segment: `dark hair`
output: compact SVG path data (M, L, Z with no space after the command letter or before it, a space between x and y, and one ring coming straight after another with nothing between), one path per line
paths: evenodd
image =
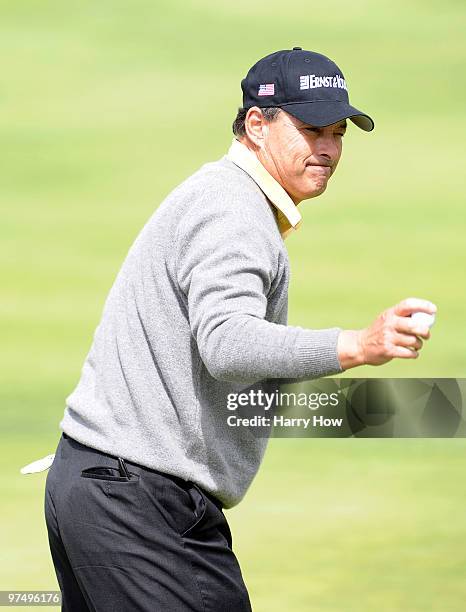
M239 108L235 119L232 125L233 134L237 137L242 137L246 134L245 127L245 120L248 109L243 108ZM270 122L274 121L277 116L282 109L278 107L266 107L264 108L260 108L262 114L266 121Z

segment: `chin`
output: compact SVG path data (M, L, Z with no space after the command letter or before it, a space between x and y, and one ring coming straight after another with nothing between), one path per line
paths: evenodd
M306 193L306 194L303 199L310 199L314 197L316 197L320 195L326 190L327 186L327 182L323 183L321 183L313 185Z

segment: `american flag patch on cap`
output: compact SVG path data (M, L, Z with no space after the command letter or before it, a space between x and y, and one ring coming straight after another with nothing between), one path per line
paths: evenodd
M265 96L274 95L274 83L271 83L267 84L260 84L259 86L258 95L261 96Z

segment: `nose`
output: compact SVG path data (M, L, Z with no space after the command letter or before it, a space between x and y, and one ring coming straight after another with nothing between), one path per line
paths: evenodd
M332 134L321 134L316 142L316 154L318 155L327 161L332 163L338 160L340 153L340 146Z

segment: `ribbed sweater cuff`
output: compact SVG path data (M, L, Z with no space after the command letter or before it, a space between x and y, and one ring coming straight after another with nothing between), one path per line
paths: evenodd
M298 377L307 378L316 378L343 372L338 356L337 346L339 334L343 330L338 327L318 330L309 330L303 329L296 339L295 347L297 359L301 373Z

